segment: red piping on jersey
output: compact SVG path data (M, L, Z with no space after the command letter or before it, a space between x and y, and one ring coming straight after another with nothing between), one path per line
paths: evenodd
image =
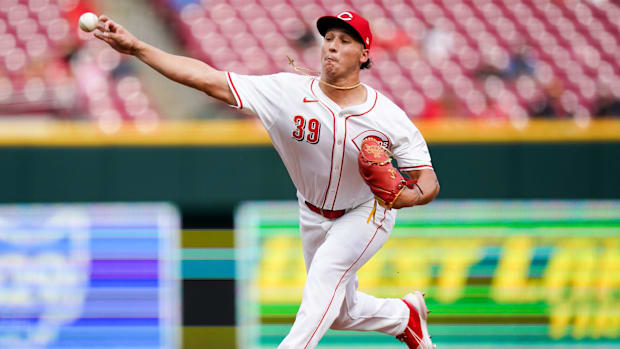
M384 215L382 219L373 236L364 249L358 257L348 268L343 274L339 280L333 293L329 303L322 317L310 338L303 349L306 349L319 328L327 313L332 303L338 288L341 283L343 279L346 275L359 260L361 258L375 238L379 229L381 228L386 217L386 209L384 209Z
M348 118L349 117L345 118L345 130L343 144L343 151L341 161L339 177L337 186L332 205L331 210L333 210L335 205L336 200L339 189L339 185L341 180L343 169L345 155L346 143L347 138L346 137L347 133L347 129L346 124Z
M239 109L241 109L243 108L243 104L241 99L235 86L231 78L230 73L231 72L227 72L227 75L232 87L233 87L233 90L239 102Z
M375 100L373 104L369 110L363 113L359 114L350 115L346 118L348 119L350 117L355 117L364 115L371 111L376 105L378 98L378 94L376 90L375 93Z
M429 168L434 168L430 165L419 165L417 166L404 167L400 167L398 168L404 170L408 169L412 169L428 167Z
M333 111L317 97L313 90L314 79L313 78L311 84L310 88L312 93L322 106L323 105L332 115L334 124L333 129L334 130L333 135L332 151L331 155L330 166L330 171L327 189L326 189L323 201L321 205L321 209L325 209L324 208L331 183L333 163L334 149L336 141L335 136L336 117Z
M341 180L343 169L345 154L346 144L347 137L346 139L347 129L347 120L351 117L355 117L364 115L371 111L375 106L378 98L378 94L375 90L375 100L371 108L367 111L361 114L356 114L347 116L345 119L345 133L343 143L343 152L341 161L339 177L336 191L332 205L331 210L333 210L336 202L337 196L339 189L339 185Z

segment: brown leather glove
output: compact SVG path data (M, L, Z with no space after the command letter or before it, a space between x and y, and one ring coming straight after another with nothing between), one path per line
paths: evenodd
M369 137L362 141L360 152L358 156L358 163L359 171L363 179L369 186L379 204L387 209L391 209L393 204L405 188L409 183L404 178L398 170L392 165L389 151L379 143L376 139Z

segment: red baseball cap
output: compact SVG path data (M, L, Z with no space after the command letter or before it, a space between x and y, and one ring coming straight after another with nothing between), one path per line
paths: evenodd
M343 11L334 16L326 16L320 17L317 21L317 27L320 34L324 36L329 29L335 26L341 26L343 24L353 29L361 38L365 48L370 49L372 41L372 34L370 30L369 22L363 17L352 11Z

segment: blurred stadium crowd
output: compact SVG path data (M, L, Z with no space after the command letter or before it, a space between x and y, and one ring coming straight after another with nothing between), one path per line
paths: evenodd
M102 131L117 129L123 119L137 120L137 127L147 128L159 117L142 88L141 82L128 68L120 54L93 39L89 35L78 30L78 19L83 12L99 12L89 0L0 0L0 116L25 118L29 117L48 116L61 119L93 119L100 123Z
M574 118L579 122L595 117L620 116L620 3L608 0L345 0L153 0L153 5L191 56L204 60L219 69L251 74L266 74L291 70L286 55L295 58L297 64L319 71L319 38L314 21L322 15L351 8L371 20L375 43L371 52L374 67L362 73L362 80L388 95L414 119L428 119L454 117L525 120L531 117L550 118ZM138 127L147 130L163 117L171 119L174 115L161 116L155 102L145 91L143 84L124 57L77 29L79 14L88 11L99 13L101 9L89 0L0 0L0 116L47 115L62 119L93 119L105 130L114 131L123 120L134 120Z

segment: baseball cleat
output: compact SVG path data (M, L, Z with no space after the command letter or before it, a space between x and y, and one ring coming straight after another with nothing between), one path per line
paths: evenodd
M432 342L427 330L427 315L429 312L425 303L423 293L416 291L415 293L406 295L403 300L410 310L410 315L407 327L404 332L396 337L399 340L407 344L409 349L432 349L436 347Z

